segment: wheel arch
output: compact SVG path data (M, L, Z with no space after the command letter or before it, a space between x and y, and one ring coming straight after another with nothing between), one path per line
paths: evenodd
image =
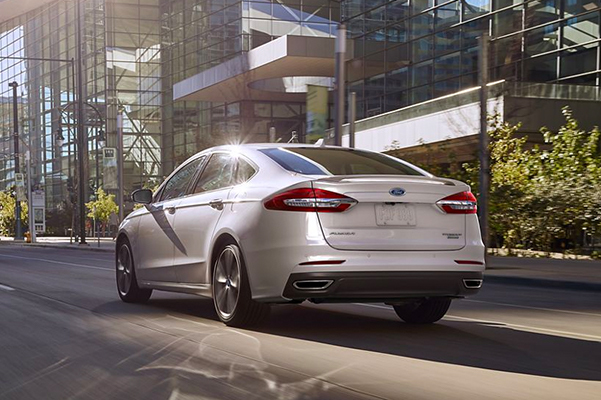
M224 231L219 233L212 246L210 252L209 264L207 270L209 274L208 278L208 282L212 282L215 261L219 256L219 252L222 248L224 246L228 244L234 244L238 246L246 272L252 294L253 280L252 275L248 265L244 249L239 238L232 232L228 231Z

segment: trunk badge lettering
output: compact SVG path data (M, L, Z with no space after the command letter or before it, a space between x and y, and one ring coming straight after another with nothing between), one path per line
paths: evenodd
M406 191L402 188L393 188L389 190L389 193L394 196L401 196L405 195Z

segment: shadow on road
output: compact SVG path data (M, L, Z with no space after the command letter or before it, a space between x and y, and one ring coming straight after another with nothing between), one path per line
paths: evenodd
M601 343L516 330L504 325L469 322L444 321L430 326L414 326L405 324L393 318L365 316L297 306L275 306L270 320L255 331L267 334L311 341L325 344L424 360L507 372L567 379L601 381L601 365L598 358L601 353ZM120 314L132 316L156 315L157 311L182 314L195 318L217 320L211 300L195 298L178 298L174 299L154 299L145 305L128 305L118 302L108 303L94 311L109 314Z

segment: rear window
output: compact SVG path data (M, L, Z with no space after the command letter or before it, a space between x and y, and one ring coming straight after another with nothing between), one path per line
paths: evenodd
M314 148L274 148L258 150L276 162L285 169L289 171L307 175L370 175L374 174L395 175L413 175L424 176L420 172L401 162L381 154L352 149Z

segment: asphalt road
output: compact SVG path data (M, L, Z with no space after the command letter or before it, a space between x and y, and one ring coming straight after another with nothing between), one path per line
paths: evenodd
M3 245L0 249L0 398L5 399L278 399L292 400L303 399L601 399L601 296L597 293L488 284L476 298L454 302L446 319L432 326L410 326L402 323L388 306L372 304L277 306L269 322L258 330L229 329L217 321L210 300L190 296L156 292L146 306L120 303L115 289L112 254L44 248L25 248Z

